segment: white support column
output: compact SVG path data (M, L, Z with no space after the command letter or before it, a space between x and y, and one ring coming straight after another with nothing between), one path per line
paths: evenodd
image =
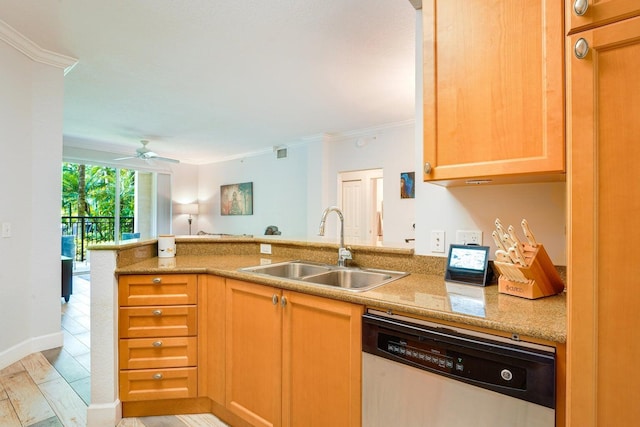
M118 363L117 356L118 334L118 290L117 281L114 273L116 266L117 254L116 250L92 250L90 275L91 291L90 309L91 319L91 402L87 410L87 427L104 427L117 425L122 417L121 403L118 396Z

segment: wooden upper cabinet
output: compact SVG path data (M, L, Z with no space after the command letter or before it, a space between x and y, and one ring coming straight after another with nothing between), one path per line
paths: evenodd
M638 0L566 0L566 7L567 23L570 34L589 29L621 20L640 15L640 5Z
M497 182L562 180L565 169L563 65L564 40L563 27L563 3L555 0L528 1L524 0L424 0L423 5L424 63L424 162L430 164L432 170L424 172L424 180L460 183L470 179L492 178Z

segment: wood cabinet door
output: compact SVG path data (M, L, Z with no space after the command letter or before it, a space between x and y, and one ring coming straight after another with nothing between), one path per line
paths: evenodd
M198 370L199 378L198 389L201 396L207 396L221 406L225 406L225 306L226 282L223 277L208 275L200 275L198 279L198 296L199 300L198 311Z
M566 14L568 22L569 34L571 34L632 17L640 15L640 3L636 0L566 0Z
M556 0L423 0L424 82L424 162L431 165L431 173L424 173L424 180L462 180L471 178L494 177L498 183L501 176L524 180L542 174L555 174L559 180L565 170L563 68L564 35L563 30L563 3Z
M281 426L282 332L282 310L280 304L281 291L270 287L228 279L226 297L226 332L225 336L226 348L226 407L232 412L255 426Z
M283 330L283 425L292 427L299 426L361 426L361 316L364 308L358 305L299 293L285 291L283 295L285 303L283 310L284 319Z
M640 278L636 251L630 246L640 240L640 227L637 221L640 210L640 101L640 16L570 36L569 41L571 52L567 55L569 111L571 122L568 133L569 147L569 163L568 296L567 425L584 427L636 425L640 417L640 374L634 367L640 355L640 342L637 338L638 318L640 311ZM572 48L581 37L589 44L589 51L584 59L576 59Z

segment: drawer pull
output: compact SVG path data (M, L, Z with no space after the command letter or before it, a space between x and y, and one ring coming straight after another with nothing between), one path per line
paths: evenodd
M161 316L162 314L162 310L156 309L157 310L153 310L152 313L155 316Z
M152 346L155 347L161 347L163 345L162 341L156 341L152 343Z
M588 42L583 38L579 38L575 44L574 49L574 53L577 59L584 59L587 55L589 51L589 47Z
M155 284L160 284L162 280L160 277L156 277L152 279L152 282Z
M589 2L586 0L575 0L573 8L574 12L577 16L584 16L587 11L589 6Z
M153 375L153 379L156 380L161 380L163 378L163 374L161 373L157 373Z

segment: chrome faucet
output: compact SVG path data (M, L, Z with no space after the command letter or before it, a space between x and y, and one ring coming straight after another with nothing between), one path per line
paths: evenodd
M324 237L325 229L325 224L327 215L331 212L336 212L339 218L341 224L340 227L340 244L338 252L338 266L342 267L346 266L346 260L352 260L352 254L349 249L345 248L344 243L344 218L343 214L339 208L334 206L332 206L327 208L323 211L319 228L319 235Z

